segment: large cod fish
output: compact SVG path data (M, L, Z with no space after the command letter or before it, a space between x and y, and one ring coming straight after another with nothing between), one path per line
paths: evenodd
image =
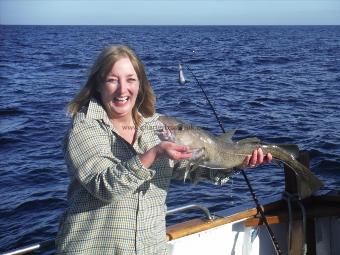
M300 199L306 198L323 186L323 183L306 167L296 160L298 149L297 145L285 145L263 144L256 138L248 138L234 142L232 138L234 131L226 133L220 136L215 136L197 127L185 123L171 117L161 116L160 120L167 128L158 134L162 140L170 141L182 145L186 145L193 152L193 156L186 170L186 175L190 171L194 171L197 167L216 168L230 172L235 170L244 168L244 160L247 155L251 155L254 149L261 148L265 154L270 152L274 159L283 163L291 168L296 174L298 181L298 195Z

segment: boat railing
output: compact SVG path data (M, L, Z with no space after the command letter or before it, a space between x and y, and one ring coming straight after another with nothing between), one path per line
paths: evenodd
M191 204L182 207L171 209L166 212L166 215L174 214L177 213L192 210L201 210L205 215L208 220L213 220L214 218L211 214L208 208L205 207L200 205L195 204Z
M26 254L45 248L50 247L54 247L55 245L55 239L50 239L45 241L31 245L30 245L7 252L0 254L3 255L19 255Z
M20 255L25 254L45 248L52 247L55 245L55 239L50 239L45 241L20 248L7 252L0 254L3 255ZM174 214L187 211L194 210L198 210L202 211L205 216L208 220L213 220L214 218L211 214L208 208L205 207L197 204L192 204L172 209L168 210L166 213L166 215Z

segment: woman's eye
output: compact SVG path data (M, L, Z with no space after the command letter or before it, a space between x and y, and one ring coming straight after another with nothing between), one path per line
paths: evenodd
M108 84L118 84L118 80L116 79L107 79L105 82Z
M134 78L129 78L128 81L129 82L131 83L136 81L136 79Z

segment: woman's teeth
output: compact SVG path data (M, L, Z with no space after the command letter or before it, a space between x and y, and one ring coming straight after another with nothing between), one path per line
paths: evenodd
M125 102L128 100L128 97L116 97L115 96L114 101Z

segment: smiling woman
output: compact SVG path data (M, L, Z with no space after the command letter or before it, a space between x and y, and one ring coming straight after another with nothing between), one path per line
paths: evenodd
M68 106L68 112L73 119L71 128L66 137L64 147L64 154L71 180L68 192L69 205L61 220L60 228L56 242L58 254L106 254L110 253L119 254L167 254L165 227L165 200L173 170L170 160L189 159L191 155L185 146L180 146L170 142L161 142L153 129L143 128L149 126L162 126L154 109L155 98L151 86L148 81L142 64L133 51L128 47L118 45L107 48L100 54L92 68L86 84Z

